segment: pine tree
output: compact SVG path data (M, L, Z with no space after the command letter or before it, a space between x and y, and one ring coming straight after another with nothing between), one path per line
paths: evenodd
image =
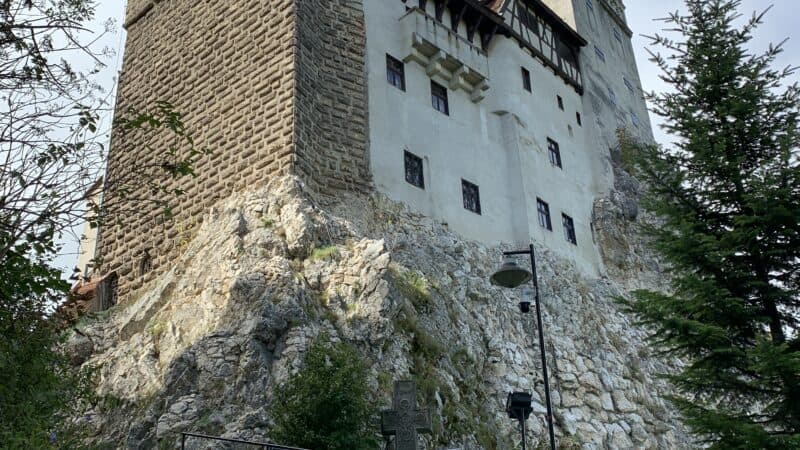
M715 449L779 449L800 448L800 340L798 336L800 272L800 153L798 149L798 87L787 82L794 69L777 70L773 66L782 46L771 46L760 54L749 54L747 46L765 13L743 20L738 12L740 0L686 0L687 14L674 13L666 21L678 39L655 35L652 42L668 55L652 54L671 90L649 97L655 114L662 117L674 143L667 148L639 145L623 138L623 154L630 158L630 167L649 189L643 205L659 217L659 225L649 227L654 246L671 268L671 283L667 292L637 291L628 306L632 313L652 330L651 342L669 355L680 357L686 364L668 377L677 389L671 399L699 438Z

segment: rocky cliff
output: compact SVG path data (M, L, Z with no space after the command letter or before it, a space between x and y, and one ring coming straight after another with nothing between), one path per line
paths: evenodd
M182 430L266 441L271 424L272 389L300 367L307 344L322 331L358 346L370 363L373 389L388 408L392 380L416 379L422 400L434 411L435 433L424 438L427 449L518 448L518 431L503 411L507 392L534 389L534 414L528 424L533 443L546 440L540 366L533 315L522 316L517 306L521 293L492 287L487 280L502 250L463 240L443 226L378 196L355 196L323 210L315 205L296 178L283 178L258 191L235 195L209 212L183 255L137 299L82 320L69 341L77 364L96 366L102 402L81 418L95 441L113 448L175 448ZM572 264L539 247L537 256L556 422L562 448L687 448L690 443L674 412L658 396L668 388L654 377L667 367L649 354L641 332L613 301L631 286L652 286L659 281L658 266L635 238L635 222L624 193L596 202L595 235L609 269L607 278L586 278Z

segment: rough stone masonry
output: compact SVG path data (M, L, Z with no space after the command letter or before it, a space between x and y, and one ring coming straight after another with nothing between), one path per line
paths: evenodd
M119 87L117 111L145 110L156 101L167 100L182 114L198 146L211 148L213 154L197 167L198 178L180 183L186 195L167 199L175 207L176 219L164 222L156 209L123 216L121 224L110 223L101 230L99 248L104 273L115 271L120 278L119 297L121 301L160 274L182 252L202 221L203 212L216 202L246 188L262 186L277 175L294 173L304 180L322 203L346 190L365 191L370 185L367 139L367 109L364 52L364 21L360 1L330 0L210 0L201 2L186 0L130 0L124 25L128 32L123 69ZM149 153L146 144L160 150L173 143L165 135L129 146L117 132L113 137L107 176L111 181L135 160L159 158ZM148 273L138 273L136 262L146 254L152 259ZM124 153L114 150L133 147L141 150ZM104 193L110 199L115 195L114 191Z

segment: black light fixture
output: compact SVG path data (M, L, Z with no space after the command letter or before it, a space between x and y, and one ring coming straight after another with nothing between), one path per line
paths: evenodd
M513 393L509 393L506 404L506 411L510 419L518 420L520 423L522 442L522 449L526 450L526 428L525 423L532 411L532 395L525 392L515 392Z
M502 265L490 278L491 283L498 286L509 288L516 288L527 282L532 280L533 288L533 295L536 309L538 336L542 367L547 413L547 421L551 450L556 450L552 407L550 392L542 318L536 269L534 245L530 243L529 250L503 252L504 260ZM530 255L531 272L519 266L513 258L519 255ZM524 298L519 305L521 311L527 314L530 310L530 302ZM524 428L524 421L521 421L523 434L523 450L525 449ZM512 401L512 393L507 401Z
M531 280L533 275L529 270L522 268L512 256L505 256L502 264L498 270L491 276L490 280L492 284L503 287L510 288L515 288Z

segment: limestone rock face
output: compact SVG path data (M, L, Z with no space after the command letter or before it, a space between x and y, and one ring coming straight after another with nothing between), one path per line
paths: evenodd
M503 411L508 391L534 391L534 413L528 423L532 444L546 435L540 361L533 314L521 315L517 306L522 292L494 288L487 282L502 250L464 241L440 225L382 197L353 196L323 211L307 198L298 179L288 177L274 181L263 190L235 195L207 214L195 238L169 271L155 280L142 296L80 324L75 334L76 362L96 367L102 401L79 419L92 432L94 441L134 449L175 448L182 430L264 441L270 438L273 389L300 368L306 347L321 331L357 346L370 363L372 388L388 408L392 380L415 379L424 403L434 411L435 435L422 438L428 449L517 448L518 430ZM613 223L628 226L620 207L599 201L595 209L608 236L602 245L618 240L619 249L609 249L621 263L604 278L586 278L570 263L539 247L537 257L557 431L562 448L686 448L692 445L675 413L658 396L668 388L653 376L669 367L649 355L642 341L644 334L621 312L614 299L622 294L629 278L658 280L653 268L626 257L626 238ZM212 448L189 440L189 448Z

